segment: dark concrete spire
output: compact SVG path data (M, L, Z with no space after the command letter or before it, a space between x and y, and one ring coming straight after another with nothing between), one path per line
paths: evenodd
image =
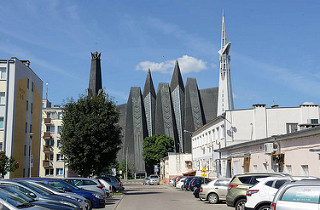
M97 51L93 53L91 53L92 58L91 61L90 78L89 82L88 95L98 94L102 91L102 87L101 68L101 63L100 59L101 53L98 53Z
M172 91L178 86L180 86L184 92L184 87L182 78L181 73L177 59L175 65L175 66L171 82L170 87L171 91Z
M156 97L156 95L153 82L151 75L151 73L150 68L148 71L146 80L143 92L143 98L145 98L150 92L152 96L155 97Z

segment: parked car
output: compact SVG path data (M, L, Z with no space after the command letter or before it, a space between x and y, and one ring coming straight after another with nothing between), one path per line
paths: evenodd
M255 185L250 188L246 193L246 198L245 209L248 210L270 210L270 205L276 193L281 186L286 183L292 181L291 177L266 177L268 178L258 179L259 182Z
M57 195L65 196L66 197L76 200L80 205L81 209L88 209L88 204L89 206L87 199L82 196L79 195L74 193L68 192L61 190L58 189L50 185L44 183L44 182L33 180L27 179L23 181L29 182L35 185L45 189Z
M31 197L24 194L19 190L15 188L11 187L7 185L0 185L0 198L4 199L8 201L12 197L11 194L18 197L29 203L27 206L24 204L19 204L27 207L29 204L33 204L30 206L34 206L36 209L40 209L37 207L42 207L45 209L65 210L74 210L74 208L64 204L51 202L43 201L39 201L35 200ZM17 198L13 197L14 200L17 201ZM2 195L5 191L6 195ZM0 209L3 209L1 206ZM5 207L8 207L9 209L8 205Z
M228 185L231 179L229 178L218 178L206 184L202 184L200 188L199 197L202 200L207 200L212 204L218 203L219 201L226 200L227 191L228 189Z
M105 188L104 188L106 192L107 196L107 197L111 197L113 194L112 187L111 183L108 182L102 179L98 179L101 184L104 185Z
M181 189L182 191L184 184L186 178L184 177L182 178L180 178L176 185L177 190L178 189Z
M0 189L0 209L4 209L4 210L8 209L13 210L17 210L23 208L23 209L32 210L48 209L50 208L45 208L40 206L36 206L17 196L2 189ZM67 207L66 209L68 209Z
M20 180L0 180L0 184L3 185L7 185L19 190L26 195L31 197L35 200L42 201L50 202L58 204L64 204L68 206L72 207L75 209L81 209L81 207L79 203L75 200L62 196L56 195L48 191L43 188L39 187L27 182Z
M177 177L174 177L170 179L169 182L169 186L174 186L175 181Z
M67 177L69 178L62 179L65 181L71 183L71 184L83 189L97 192L103 194L103 195L106 200L107 196L104 185L97 179L93 178L72 177Z
M106 181L112 185L112 191L115 192L122 192L124 189L123 185L121 181L118 177L112 176L103 176L99 177L96 177L96 178L105 180Z
M245 173L243 174L238 174L234 176L233 177L230 182L228 186L228 190L226 198L226 203L228 206L235 207L236 210L244 209L244 207L246 200L246 192L249 188L257 183L258 183L257 179L264 178L272 176L276 177L291 176L286 174L280 173Z
M195 198L199 198L200 188L196 188L193 192L193 194Z
M197 177L193 179L189 185L189 189L192 191L194 191L194 189L199 188L201 188L199 187L203 184L206 184L212 181L213 180L203 177Z
M185 180L183 187L183 190L189 190L189 185L191 181L194 177L187 177Z
M281 187L277 192L271 204L271 210L293 210L291 209L298 210L319 210L320 208L319 200L320 190L320 181L316 179L312 180L304 180L292 182L286 184Z
M148 185L150 183L150 179L151 178L147 177L145 179L144 177L143 185Z
M89 209L94 208L101 208L105 207L105 199L103 195L99 193L93 192L95 191L90 191L79 188L75 186L60 179L48 178L29 178L33 180L38 180L43 182L56 188L62 190L69 192L72 192L82 196L87 199L89 207Z
M149 184L152 185L159 185L159 176L157 175L150 175L149 177L150 179Z
M174 183L174 187L176 187L176 185L181 178L183 178L183 176L179 176L177 177L176 178Z

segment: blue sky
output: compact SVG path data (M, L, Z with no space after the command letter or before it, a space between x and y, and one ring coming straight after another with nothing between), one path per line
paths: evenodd
M210 0L163 0L159 1L141 0L94 0L90 1L80 0L11 0L1 2L0 13L0 59L7 59L13 57L31 60L31 67L44 83L49 82L48 98L54 104L62 104L65 99L72 97L77 99L80 94L85 94L89 83L91 52L97 51L101 52L103 86L118 104L126 103L131 86L143 88L147 74L145 70L151 68L155 89L159 82L170 82L175 60L179 60L184 82L189 77L196 78L200 89L218 86L219 55L221 30L221 16L224 8L228 42L232 42L230 51L231 61L231 72L235 109L251 108L252 104L263 103L270 107L274 102L283 107L298 106L306 101L320 104L320 69L319 65L320 33L320 0L283 0L279 1L233 0L226 1Z

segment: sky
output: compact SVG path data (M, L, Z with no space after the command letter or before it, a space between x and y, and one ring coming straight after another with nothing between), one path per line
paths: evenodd
M150 68L156 91L160 82L170 83L175 61L179 61L184 84L189 77L197 79L199 89L218 87L219 65L219 53L221 38L222 13L224 9L227 36L227 40L231 42L230 55L231 76L235 109L249 109L254 104L266 104L268 108L275 103L281 107L294 107L306 103L320 104L320 69L319 65L320 33L320 0L282 0L278 1L236 0L163 0L159 1L141 0L31 0L12 0L1 2L0 13L0 59L8 59L16 57L22 60L30 60L32 69L44 82L43 98L46 97L46 83L48 83L48 98L54 105L61 105L71 98L78 99L81 94L86 94L89 83L91 52L101 52L102 82L104 88L117 104L126 104L131 87L139 87L143 90L148 68Z

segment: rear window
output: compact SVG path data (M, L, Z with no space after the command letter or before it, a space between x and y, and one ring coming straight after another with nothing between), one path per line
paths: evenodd
M237 178L242 182L240 183L246 184L250 184L251 176L244 176Z
M283 194L280 200L285 201L297 202L308 203L314 203L318 204L319 202L320 186L295 186L287 189Z
M157 180L158 176L150 176L150 178L156 178Z

